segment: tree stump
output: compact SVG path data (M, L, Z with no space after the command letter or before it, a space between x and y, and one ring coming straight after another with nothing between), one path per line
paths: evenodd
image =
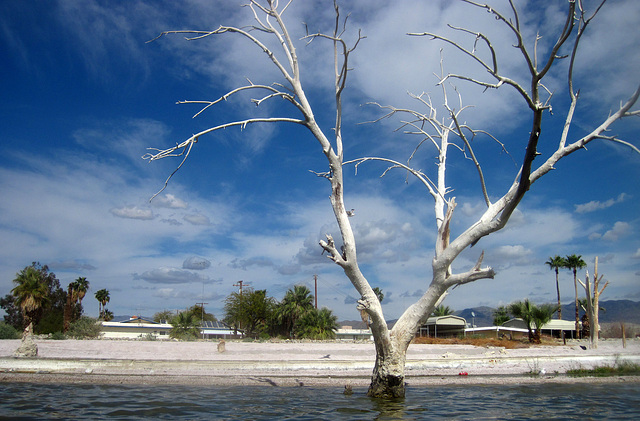
M37 344L33 340L32 329L33 331L33 325L30 323L27 327L23 333L21 345L18 347L14 353L14 356L19 357L36 357L38 352Z

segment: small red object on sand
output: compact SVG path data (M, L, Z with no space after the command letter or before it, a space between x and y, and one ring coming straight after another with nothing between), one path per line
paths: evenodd
M467 376L468 374L468 372L460 372L459 375L462 376Z

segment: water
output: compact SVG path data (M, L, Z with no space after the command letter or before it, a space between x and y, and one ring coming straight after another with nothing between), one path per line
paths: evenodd
M6 383L0 384L0 420L24 420L101 419L130 420L148 419L221 420L420 420L428 419L447 420L522 420L530 419L596 420L640 420L640 383L628 384L568 384L485 386L443 386L408 388L406 399L389 401L366 398L364 389L354 389L354 395L344 396L341 388L281 387L211 387L128 385L93 385Z

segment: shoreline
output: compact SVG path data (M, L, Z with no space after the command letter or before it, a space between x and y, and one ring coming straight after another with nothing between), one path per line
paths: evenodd
M18 382L86 384L141 385L281 386L342 387L348 384L354 387L367 387L369 383L375 359L375 348L372 342L305 342L301 341L259 342L226 341L226 352L217 352L217 342L125 341L104 340L36 340L40 356L33 358L17 358L12 354L19 345L19 340L0 340L0 383ZM623 348L620 340L602 340L598 349L587 349L585 341L575 341L567 345L535 346L527 348L477 347L469 345L436 345L412 344L408 349L405 374L406 386L519 384L640 382L640 376L574 377L566 375L567 370L615 365L621 361L640 365L640 340L627 340L627 347Z

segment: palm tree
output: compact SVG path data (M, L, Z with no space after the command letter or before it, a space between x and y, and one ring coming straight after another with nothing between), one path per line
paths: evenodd
M178 339L192 340L197 339L200 333L199 325L199 321L195 318L191 312L181 312L170 322L173 326L170 332L170 337Z
M72 317L72 307L75 302L75 281L70 283L69 283L63 315L63 332L67 332L70 326Z
M567 263L565 259L557 255L553 257L549 257L548 261L544 263L549 266L551 270L555 270L556 288L557 292L558 308L558 319L562 319L561 305L561 301L558 276L559 276L559 268L565 268Z
M99 318L105 320L104 315L106 311L106 304L110 301L110 297L109 292L107 289L100 289L102 290L98 290L95 294L95 298L99 301Z
M113 312L110 311L105 309L103 313L103 320L105 321L109 321L113 320L114 316Z
M499 306L493 313L493 325L498 326L500 326L506 322L510 319L507 308L504 306Z
M435 317L441 317L453 314L453 310L449 307L442 304L435 308L432 314Z
M557 310L556 306L548 304L537 306L529 301L527 298L523 301L515 302L508 306L508 310L514 317L521 318L526 324L529 334L529 341L533 343L540 343L542 327L551 320L553 313Z
M550 321L552 317L554 312L558 310L557 306L549 304L544 304L540 306L533 306L531 310L531 316L532 322L535 327L534 340L535 343L541 343L541 333L542 327Z
M522 319L527 326L528 332L529 341L533 343L534 337L532 327L533 323L532 316L532 310L533 304L530 303L528 299L523 300L525 301L520 301L513 303L508 306L508 310L514 317Z
M49 289L46 283L40 276L40 272L31 265L19 273L13 281L15 286L11 291L15 298L15 303L21 308L25 322L25 331L33 331L33 323L39 311L45 304L49 298Z
M575 325L576 335L579 335L580 330L579 309L579 303L577 283L577 269L581 269L587 266L583 259L582 261L581 255L576 255L574 254L566 256L565 261L565 268L572 270L573 274L574 281L575 297Z
M338 329L337 316L333 315L332 311L327 308L318 309L312 308L301 317L296 327L296 336L300 338L304 338L320 340L335 339L335 331Z
M373 290L378 299L380 303L382 302L384 298L384 294L382 290L378 287L374 287Z
M297 321L307 312L314 308L313 304L314 298L309 289L303 285L297 285L287 291L282 301L278 307L278 320L291 338L295 332L295 330Z
M87 281L86 277L80 277L76 279L74 287L76 292L76 296L79 303L81 306L82 301L86 294L89 288L89 281Z

